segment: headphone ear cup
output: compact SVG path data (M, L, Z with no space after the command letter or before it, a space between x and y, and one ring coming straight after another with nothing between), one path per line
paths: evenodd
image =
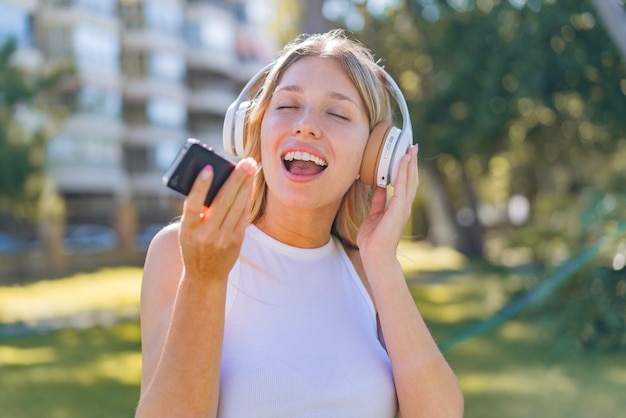
M250 101L243 101L240 105L235 118L234 133L234 146L236 153L236 157L243 157L245 154L245 142L247 127L247 119L248 115L252 102Z
M372 130L368 139L364 153L360 169L360 181L368 185L377 185L377 176L383 148L392 125L384 123L378 123Z
M243 101L237 105L237 102L232 103L227 110L224 118L223 133L223 145L225 150L235 157L242 157L245 152L245 143L246 125L248 112L251 102L249 101Z

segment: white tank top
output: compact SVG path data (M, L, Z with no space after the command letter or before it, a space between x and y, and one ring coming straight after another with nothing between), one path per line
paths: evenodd
M291 247L272 238L253 225L247 229L240 256L229 276L226 305L226 317L222 360L218 418L332 418L376 418L395 417L397 402L389 358L377 337L376 319L373 304L358 275L339 241L333 237L324 247L312 249Z

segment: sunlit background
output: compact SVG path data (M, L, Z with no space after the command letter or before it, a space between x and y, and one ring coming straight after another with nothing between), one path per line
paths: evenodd
M407 100L420 157L420 189L398 253L414 298L464 387L467 417L615 418L626 410L626 175L626 8L624 0L187 0L0 0L0 417L131 417L137 400L141 358L138 313L141 266L153 234L180 214L182 198L162 185L162 176L185 139L193 136L222 152L223 114L248 79L273 58L280 47L300 33L312 33L342 26L371 48L379 62L397 80Z

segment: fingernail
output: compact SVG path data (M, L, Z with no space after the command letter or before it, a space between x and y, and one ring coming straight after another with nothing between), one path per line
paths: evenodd
M212 172L213 172L213 167L210 165L208 165L204 167L201 173L201 179L203 180L207 180Z

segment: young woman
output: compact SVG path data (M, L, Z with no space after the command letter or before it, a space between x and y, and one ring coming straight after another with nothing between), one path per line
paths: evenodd
M286 46L265 78L259 94L251 108L246 131L246 157L241 160L209 208L202 205L212 179L211 167L204 168L186 199L181 221L162 230L153 241L146 257L141 308L143 356L142 389L136 417L286 417L459 417L463 415L463 397L456 378L435 344L409 292L395 253L418 186L417 147L412 145L400 161L392 195L388 200L386 188L367 186L359 180L360 163L372 128L382 122L391 123L392 111L383 78L369 50L340 31L304 37Z

